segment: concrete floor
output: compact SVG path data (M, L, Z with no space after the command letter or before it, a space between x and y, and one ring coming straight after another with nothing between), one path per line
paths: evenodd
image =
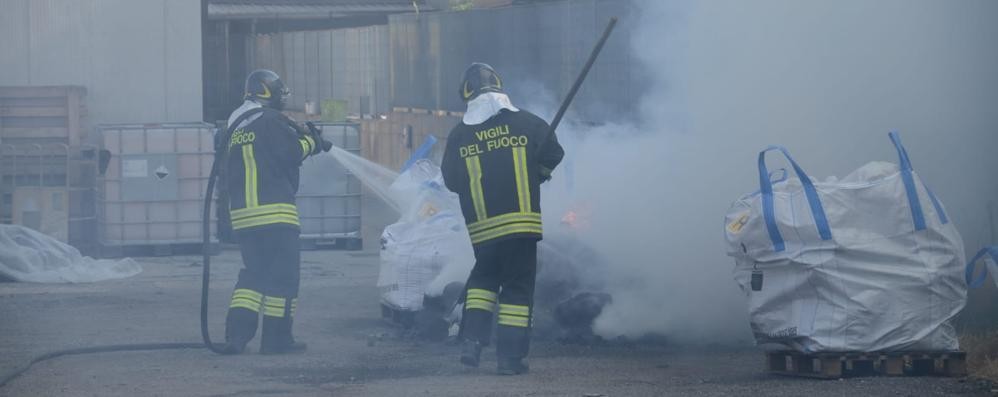
M751 348L713 349L655 345L584 347L563 345L554 341L536 341L530 361L532 373L515 378L494 375L495 362L490 349L480 370L465 369L457 362L458 348L440 343L422 342L403 337L397 328L381 320L375 283L379 262L375 252L317 252L303 254L303 282L296 333L310 348L304 355L264 356L253 353L233 357L219 356L203 350L109 353L64 357L41 363L0 390L0 396L238 396L249 395L336 396L404 396L525 395L548 396L775 395L794 396L895 395L988 395L973 382L939 378L873 378L825 381L772 377L763 373L763 354ZM103 344L200 341L198 319L201 266L199 257L139 258L146 271L131 279L74 285L0 283L0 373L6 373L36 355L53 350ZM214 260L211 299L212 334L216 340L222 336L224 311L240 264L237 252L226 252Z

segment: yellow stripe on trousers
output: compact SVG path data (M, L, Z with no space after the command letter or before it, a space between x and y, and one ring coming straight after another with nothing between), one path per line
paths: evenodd
M270 296L264 296L264 316L283 318L285 315L285 309L287 302L285 298Z
M513 234L523 233L532 234L543 234L543 229L540 224L530 223L517 223L505 226L487 230L482 232L474 233L470 234L471 239L473 244L476 244Z
M495 302L497 298L497 294L492 291L483 289L471 288L467 290L467 298L465 306L466 310L475 309L484 310L490 312L495 312L496 308Z
M530 306L505 304L499 304L498 324L508 326L525 328L530 326Z
M482 185L482 173L480 160L478 156L466 157L466 164L468 171L471 196L477 219L479 221L486 219L488 215L487 214Z
M242 145L242 150L245 172L245 178L244 182L245 186L245 196L246 208L256 207L258 204L257 181L258 178L253 146L252 144Z
M246 289L235 289L230 303L230 308L244 308L256 312L260 312L262 294L252 290Z
M476 222L469 224L467 227L470 233L478 233L494 227L517 223L531 223L542 224L542 219L541 214L535 213L509 213L502 215L491 217L484 221Z

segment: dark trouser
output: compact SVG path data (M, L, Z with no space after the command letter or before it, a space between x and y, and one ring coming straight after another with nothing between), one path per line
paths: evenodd
M262 346L276 347L288 345L294 342L291 331L299 291L300 271L299 231L292 228L275 227L261 230L241 231L236 233L244 265L239 274L226 319L226 342L244 345L255 336L259 314L263 312Z
M497 356L501 358L523 358L527 356L529 349L530 327L537 258L537 239L511 239L495 243L475 247L476 263L472 271L467 285L465 305L461 328L461 337L477 341L483 345L488 345L491 338L493 313L498 311L497 342Z

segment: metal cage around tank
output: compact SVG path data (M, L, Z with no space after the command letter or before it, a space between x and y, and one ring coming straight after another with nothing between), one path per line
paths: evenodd
M97 219L96 210L96 183L99 160L98 149L94 146L70 146L60 143L24 143L20 144L0 144L0 223L23 225L37 230L72 245L85 254L92 254L96 246L95 232Z
M201 240L202 204L214 156L214 126L204 123L157 123L153 124L114 124L98 126L102 147L110 153L110 161L106 172L100 181L98 236L100 244L108 251L130 247L151 247L154 254L178 253L177 248L184 245L191 251L199 251ZM172 248L165 251L160 248Z
M301 168L301 183L296 199L301 225L301 236L304 248L319 248L325 246L347 249L360 249L362 240L361 229L361 210L362 194L360 181L332 156L325 154L306 159ZM325 122L315 124L323 132L323 137L336 146L354 154L361 154L360 125L356 123L333 123Z

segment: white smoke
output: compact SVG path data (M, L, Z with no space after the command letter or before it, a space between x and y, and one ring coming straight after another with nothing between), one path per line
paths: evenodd
M998 165L998 115L992 111L998 100L998 78L987 70L998 68L998 50L981 37L995 37L998 29L984 22L962 23L963 16L998 8L994 3L980 3L931 12L942 5L925 0L926 9L908 7L902 2L877 3L874 7L851 7L849 2L803 3L778 1L748 2L637 1L639 11L630 19L633 50L651 77L648 94L641 101L641 117L632 124L588 127L563 123L558 133L568 153L563 165L544 189L545 233L570 233L608 259L610 270L607 282L614 301L595 322L596 332L605 337L637 337L654 332L682 342L735 343L750 340L744 297L731 278L732 261L725 256L722 221L730 202L758 188L754 157L769 144L785 144L813 176L843 175L871 160L897 161L885 134L899 129L922 176L938 192L970 247L986 243L991 235L987 204L998 197L998 185L979 181L991 180ZM592 215L585 230L566 230L560 223L563 213L582 205ZM513 97L514 104L549 117L551 105ZM939 74L957 64L969 65L963 73ZM948 46L947 41L964 43L961 47ZM961 30L944 30L958 22Z
M690 342L728 342L747 339L747 320L740 294L731 279L729 262L724 257L719 224L730 197L705 198L689 189L690 184L703 185L701 170L690 166L702 153L688 126L685 59L689 3L649 1L640 4L640 16L623 22L638 24L630 29L635 53L653 78L649 83L649 94L641 100L641 118L632 124L615 124L589 127L565 123L559 130L559 137L567 151L566 160L544 192L546 227L548 233L570 233L606 258L609 277L605 283L614 300L596 321L595 331L605 337L641 337L652 333ZM579 230L570 230L559 224L563 213L580 208L585 225Z

